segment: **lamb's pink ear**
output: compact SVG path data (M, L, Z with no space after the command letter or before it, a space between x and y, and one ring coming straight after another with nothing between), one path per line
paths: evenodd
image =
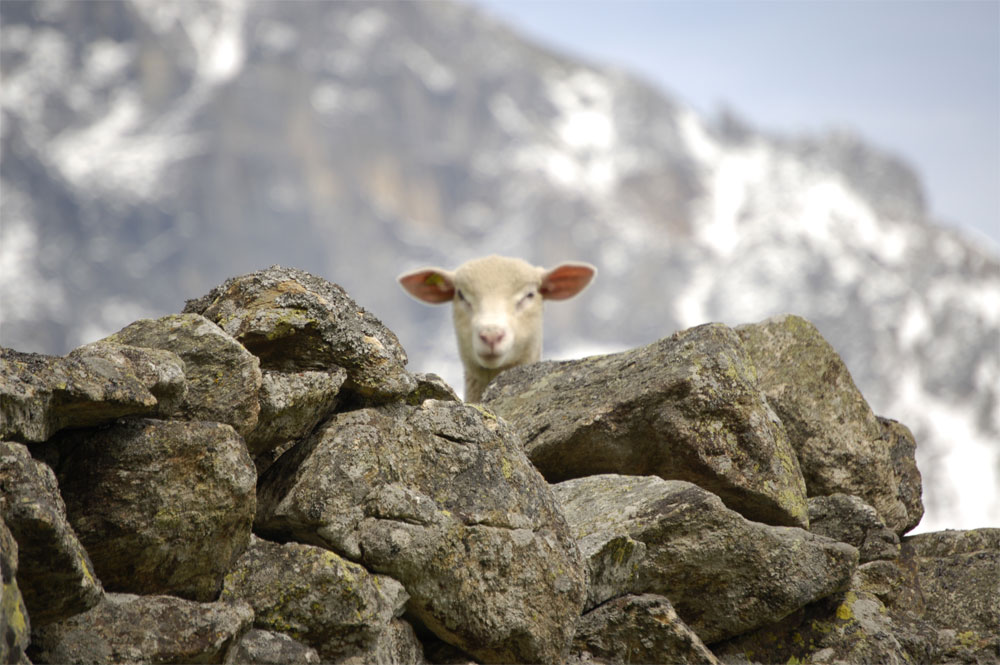
M411 296L426 303L439 304L452 301L455 291L453 273L439 268L424 268L398 276L398 281Z
M541 285L540 292L545 299L560 300L571 298L579 293L591 282L597 271L593 266L585 263L565 263L544 273Z

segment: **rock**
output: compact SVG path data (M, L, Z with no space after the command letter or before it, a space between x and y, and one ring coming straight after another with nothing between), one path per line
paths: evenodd
M433 399L441 401L453 401L458 402L462 401L452 387L436 374L430 373L419 373L414 375L417 385L417 389L406 398L407 403L414 406L418 406L427 399Z
M72 664L79 663L222 663L229 649L250 627L254 614L247 604L198 603L169 596L139 596L124 594L107 594L100 604L86 612L35 631L29 654L35 662Z
M584 599L583 563L548 485L527 459L515 430L486 410L460 403L425 400L420 407L392 405L337 414L311 436L281 457L260 481L257 531L280 540L294 539L327 547L373 570L401 581L410 595L407 611L443 640L486 662L556 662L566 655Z
M998 588L1000 577L1000 529L992 528L967 531L947 531L922 534L904 539L902 546L901 567L914 572L916 589L922 605L910 601L908 597L897 598L894 608L898 611L910 611L939 629L943 658L970 662L989 662L1000 654L1000 632L997 627L1000 614L1000 594Z
M159 319L137 321L102 341L172 351L184 361L184 372L188 387L187 393L177 412L168 415L194 421L210 421L230 424L241 436L249 433L257 423L260 408L258 394L262 382L259 361L215 324L196 314L167 315Z
M70 522L89 554L100 579L108 590L147 594L169 593L197 601L215 600L230 565L248 544L255 507L255 473L243 441L230 426L217 423L139 420L122 422L110 428L76 432L60 437L62 460L58 474Z
M18 543L20 565L17 575L19 587L35 628L82 612L96 605L102 597L103 589L94 572L90 559L67 520L65 505L59 491L54 473L48 466L33 459L24 445L0 441L0 513Z
M822 496L840 493L857 496L876 509L888 527L900 535L915 526L922 515L920 477L912 458L912 447L907 451L906 432L879 421L855 385L843 361L813 325L800 317L785 315L756 324L740 326L737 330L758 369L760 386L784 424L798 457L810 496Z
M860 563L865 563L879 559L895 559L899 554L899 538L893 531L887 528L876 510L857 497L841 494L836 494L828 496L809 498L809 508L810 530L814 533L848 543L859 549Z
M318 665L321 661L316 650L301 643L282 633L257 629L253 629L244 635L225 661L234 665Z
M202 314L219 325L259 358L264 368L289 371L306 370L328 370L335 365L348 371L345 388L367 399L381 401L406 396L417 387L416 381L404 368L407 358L395 335L373 316L355 303L339 286L300 270L272 266L268 269L228 280L200 299L188 301L184 312Z
M513 368L502 373L486 391L483 402L516 427L524 438L529 456L550 482L603 473L656 476L690 481L720 496L726 505L749 518L771 524L807 526L806 492L798 463L781 424L757 386L756 371L737 334L722 324L710 324L681 332L645 347L616 354L563 362L546 362Z
M312 371L288 372L264 370L260 392L260 413L258 424L245 438L251 456L256 457L288 442L302 438L309 434L336 406L338 393L346 378L346 372L339 367L328 372Z
M623 533L616 533L612 531L599 531L585 536L577 542L586 563L587 579L587 598L583 610L588 611L609 600L629 593L632 589L637 588L639 568L646 555L646 544L636 540Z
M682 622L666 597L649 594L635 596L626 596L613 600L586 614L581 618L574 641L574 652L587 652L602 661L615 664L634 663L657 663L718 665L719 661L690 628Z
M17 576L19 572L18 549L16 541L0 516L0 663L29 664L25 651L30 641L31 627L28 613L18 586Z
M325 661L338 662L353 658L359 662L388 663L387 659L374 657L381 645L392 637L391 621L401 615L408 596L400 583L390 577L373 575L360 565L348 561L327 549L295 543L279 544L255 538L226 578L221 600L243 600L249 602L255 612L254 625L258 628L282 632L316 649Z
M1000 652L996 618L1000 615L1000 596L995 592L1000 575L1000 529L985 529L963 532L952 531L924 534L904 539L899 559L874 561L859 567L849 590L816 603L774 625L713 646L713 650L724 663L816 662L843 663L877 662L892 665L907 663L993 663Z
M932 628L926 624L909 627L909 645L899 638L905 626L896 624L881 601L872 593L853 589L809 606L773 625L712 646L714 654L724 663L736 665L769 665L780 662L823 663L877 663L887 665L927 664L941 662L932 659L936 637Z
M882 428L881 438L888 446L890 462L896 482L896 494L906 511L906 517L899 520L899 526L895 531L900 535L908 532L918 525L924 513L922 501L922 486L921 475L917 467L915 458L916 444L914 437L909 428L897 421L881 417L877 417Z
M17 440L25 442L44 442L61 429L94 426L128 415L153 415L165 405L170 408L186 391L182 361L172 353L111 345L90 345L79 349L65 357L45 356L0 348L0 439Z
M737 513L726 508L716 496L690 483L657 478L602 475L565 481L552 487L578 540L603 531L615 534L623 533L646 545L646 555L639 564L636 582L628 593L652 593L667 596L681 617L707 644L774 622L809 603L847 588L858 559L856 548L792 527L774 527L746 520Z

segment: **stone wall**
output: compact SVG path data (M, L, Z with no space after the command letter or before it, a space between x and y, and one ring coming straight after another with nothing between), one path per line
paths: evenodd
M789 316L737 328L708 324L620 354L516 368L501 374L478 405L466 405L435 375L412 375L396 336L334 284L297 270L273 268L227 281L174 316L142 321L60 358L0 349L0 573L0 662L111 663L667 662L671 663L872 662L892 663L997 662L999 605L1000 529L905 536L923 514L914 440L905 426L873 415L838 356L807 320Z

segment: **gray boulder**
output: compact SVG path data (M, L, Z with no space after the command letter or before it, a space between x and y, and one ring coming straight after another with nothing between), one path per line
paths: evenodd
M573 650L583 662L584 654L597 661L617 665L628 663L667 663L679 665L718 665L719 661L692 630L680 619L666 597L650 594L625 596L615 599L582 616L574 640Z
M35 628L89 609L101 600L103 589L95 574L90 560L66 518L66 510L53 472L47 465L33 459L24 445L0 441L0 514L10 529L19 546L20 564L17 575L19 587Z
M751 519L777 525L807 526L806 492L796 457L781 424L757 386L757 372L737 335L725 325L711 324L679 332L651 345L617 354L563 362L546 362L508 369L490 384L482 401L522 432L529 457L550 482L603 473L650 475L693 482L721 497L727 506Z
M18 586L17 576L19 571L18 548L15 540L0 515L0 662L20 665L29 663L25 651L30 641L31 627L29 616Z
M638 587L639 568L646 556L646 544L622 532L617 532L612 529L589 533L578 540L578 545L586 563L587 581L587 598L583 610L588 611L607 601L627 593Z
M836 494L827 496L809 498L810 531L839 541L848 543L859 549L860 563L865 563L879 559L896 559L899 554L899 539L895 532L887 528L876 510L859 498L842 494Z
M94 426L128 415L152 415L162 411L170 411L186 392L182 361L173 353L115 345L96 344L82 347L65 357L46 356L0 348L0 438L28 442L44 442L61 429Z
M907 625L897 622L877 596L869 591L852 589L811 605L774 624L725 642L712 645L713 651L723 663L735 665L770 665L789 662L845 664L876 663L887 665L929 664L942 662L934 659L936 637L933 628L926 624Z
M226 424L201 422L141 420L125 422L103 429L76 432L60 437L62 459L58 474L70 522L87 551L100 578L108 590L147 594L173 594L194 600L215 600L230 565L248 544L255 507L255 472L242 439Z
M759 385L780 417L796 450L810 496L822 496L840 493L857 496L876 509L888 527L900 535L913 528L922 516L920 480L913 457L912 434L877 418L855 385L846 365L811 323L797 316L785 315L756 324L740 326L737 330L758 369Z
M996 594L1000 573L1000 528L969 531L946 531L904 538L898 559L873 561L858 568L848 591L823 599L775 624L712 646L722 662L734 664L787 662L884 663L888 665L956 663L995 663L1000 652L996 618L1000 615L1000 595Z
M255 458L284 444L305 437L337 406L339 390L346 379L346 372L340 368L334 368L330 371L310 371L288 372L264 369L260 394L260 413L257 426L245 437L250 454Z
M909 570L916 574L910 580L912 592L907 595L898 594L891 607L898 612L908 611L938 628L942 661L989 662L1000 654L1000 631L997 626L1000 615L1000 529L988 528L968 531L946 531L922 534L904 539L899 564L905 575Z
M250 627L254 614L248 605L219 603L202 604L169 596L139 596L123 594L107 594L101 603L88 611L65 620L45 626L34 632L29 654L35 662L70 664L111 663L161 664L178 663L223 663L228 651Z
M418 407L396 405L337 414L309 438L282 456L261 479L256 530L280 540L294 539L327 547L375 571L400 580L410 595L407 611L443 640L486 662L555 662L565 657L585 597L581 557L548 485L527 459L515 430L487 410L459 403L427 400Z
M580 539L600 532L623 533L646 546L645 557L639 562L636 580L622 593L653 593L668 597L682 619L708 644L775 621L812 602L847 588L858 559L857 549L797 528L769 526L749 521L724 506L717 496L684 481L665 481L660 478L601 475L567 481L552 486L575 536Z
M194 421L211 421L230 424L241 436L251 432L257 423L260 408L258 394L262 379L258 360L214 323L194 314L168 315L155 320L141 320L133 323L102 341L172 351L184 361L184 373L188 388L187 393L175 413L159 415Z
M369 573L365 568L323 548L295 543L279 544L254 538L226 578L221 600L245 600L255 609L254 625L258 628L281 632L316 649L325 661L339 662L390 663L389 651L394 635L393 620L402 614L408 596L400 583L389 577Z
M231 650L226 662L235 665L319 665L321 658L316 650L282 633L257 629L252 629L243 636L235 648Z
M300 270L272 266L265 270L230 279L201 298L187 302L184 312L201 314L215 322L259 358L263 368L286 370L327 370L335 365L347 370L346 389L368 399L379 401L405 396L416 388L416 381L404 368L408 358L395 335L373 316L352 300L340 286Z

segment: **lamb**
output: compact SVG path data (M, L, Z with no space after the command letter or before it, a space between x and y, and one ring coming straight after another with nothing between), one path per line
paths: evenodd
M464 365L465 399L470 402L479 402L487 384L503 370L514 366L536 362L540 359L542 347L542 300L566 300L580 293L596 275L596 269L589 264L577 262L563 264L549 270L531 265L523 260L493 255L466 262L453 271L432 267L425 267L399 276L398 281L411 296L423 302L432 304L453 303L453 318L460 356Z

